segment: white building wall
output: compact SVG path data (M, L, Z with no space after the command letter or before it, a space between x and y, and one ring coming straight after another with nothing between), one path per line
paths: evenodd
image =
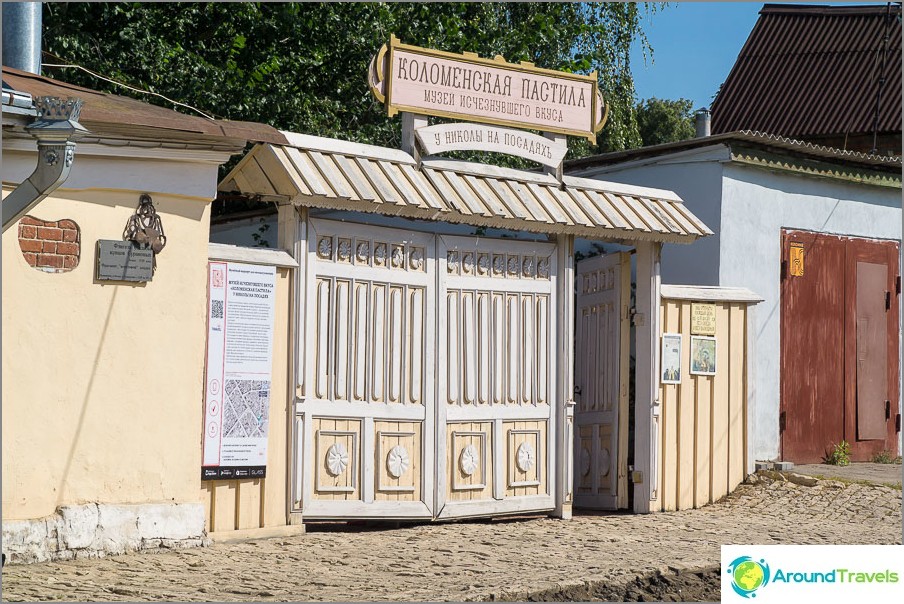
M716 234L698 240L691 244L664 244L662 251L661 271L663 283L687 285L718 285L719 271L719 234L722 162L728 160L727 148L723 144L662 157L611 166L597 167L584 171L569 172L570 175L671 190L678 194L689 209Z
M691 211L705 222L715 234L689 245L666 244L662 254L662 284L738 286L750 289L765 299L756 309L756 367L753 385L756 397L755 454L758 460L778 459L780 451L778 424L780 401L780 280L781 228L789 228L868 238L902 240L901 190L778 171L731 162L727 146L719 145L569 173L573 175L676 191Z
M757 357L754 387L756 391L756 437L755 454L757 459L778 459L780 446L778 423L780 404L780 284L781 232L783 228L809 230L824 233L901 241L902 228L901 190L766 170L740 164L725 164L722 191L719 285L746 287L766 299L757 306L756 353Z

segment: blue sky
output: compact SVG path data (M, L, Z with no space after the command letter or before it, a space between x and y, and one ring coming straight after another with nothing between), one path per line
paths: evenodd
M643 20L644 29L653 48L652 65L648 57L646 64L636 42L632 54L631 65L638 100L653 97L671 99L686 98L693 101L693 108L709 107L718 88L727 77L738 55L754 26L764 2L682 2L670 2L664 9ZM850 5L857 2L788 2L794 4Z

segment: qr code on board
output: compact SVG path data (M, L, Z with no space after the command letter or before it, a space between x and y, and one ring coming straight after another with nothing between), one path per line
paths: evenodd
M223 319L224 315L224 301L220 300L211 300L211 318L218 319Z

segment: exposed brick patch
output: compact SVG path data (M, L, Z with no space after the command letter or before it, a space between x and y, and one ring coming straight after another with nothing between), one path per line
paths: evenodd
M78 226L73 220L67 219L56 221L43 221L31 216L24 216L19 223L18 240L25 259L30 266L45 272L67 272L73 269L78 265L80 256L80 230Z

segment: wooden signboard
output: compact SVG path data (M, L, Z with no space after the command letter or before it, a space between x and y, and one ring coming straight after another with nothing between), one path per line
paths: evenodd
M712 336L716 334L716 309L715 304L707 303L691 303L691 335L703 335Z
M509 64L500 55L493 59L480 58L474 53L457 54L403 44L393 35L389 44L382 47L371 63L369 73L370 86L375 97L386 105L390 117L401 111L425 115L438 116L582 137L594 142L606 119L608 108L599 92L596 72L584 75L539 68L530 63Z
M556 167L562 162L567 151L567 146L564 141L558 142L532 133L479 124L465 123L453 123L436 125L417 129L415 133L419 142L428 155L464 150L472 150L501 153L518 156L547 166Z

